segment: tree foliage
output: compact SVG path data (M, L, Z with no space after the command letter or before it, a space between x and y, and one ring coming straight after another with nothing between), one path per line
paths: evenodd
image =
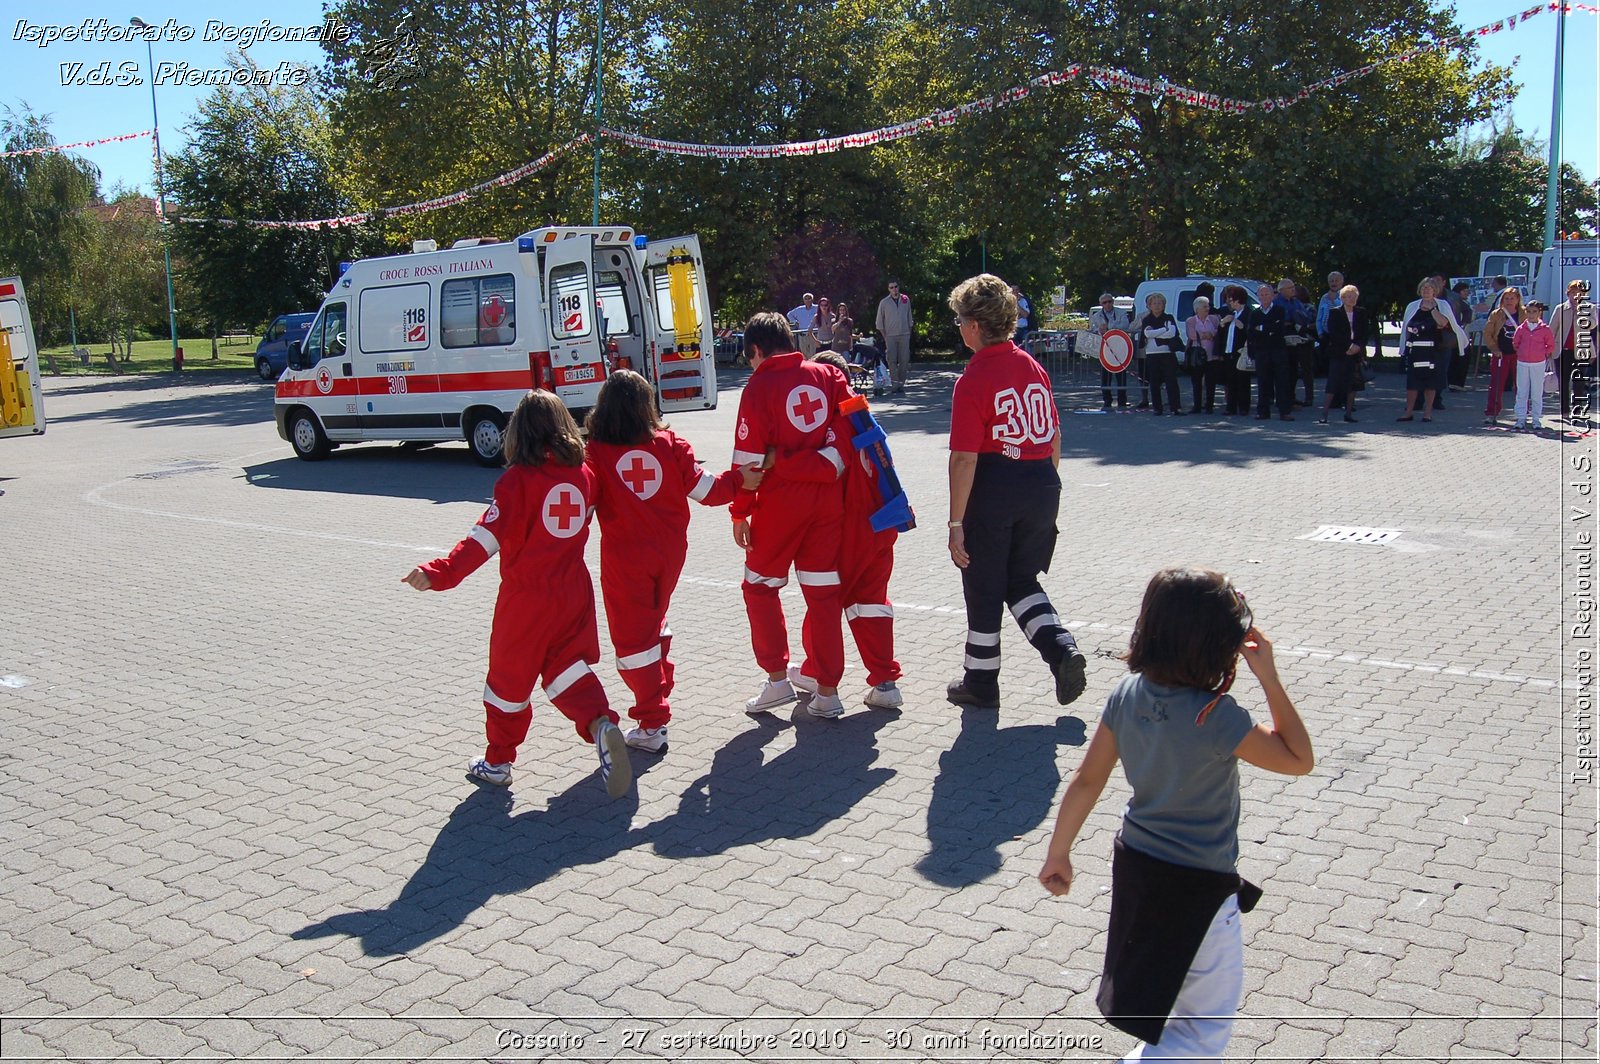
M68 333L70 296L75 252L82 247L88 224L85 211L93 200L100 173L91 164L57 152L0 158L0 275L21 275L28 295L32 318L41 343L57 342ZM54 145L47 117L34 113L24 105L20 110L7 109L0 119L0 147L9 152Z
M131 330L168 331L165 266L161 236L151 199L137 193L118 189L108 201L89 209L82 243L78 251L71 290L78 340L117 340Z
M250 85L220 88L205 99L189 128L190 144L166 164L167 194L183 215L211 219L307 220L342 215L350 209L334 178L347 165L334 141L324 112L311 87ZM350 229L312 230L217 224L172 224L172 246L205 316L218 325L257 325L280 313L316 306L336 276L338 261L352 256L370 234ZM235 56L234 65L248 65L248 60Z

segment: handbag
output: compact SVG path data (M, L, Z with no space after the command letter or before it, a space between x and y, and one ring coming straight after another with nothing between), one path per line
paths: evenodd
M1191 370L1203 368L1207 356L1203 345L1197 344L1189 344L1185 351L1185 367Z
M1548 360L1543 380L1543 394L1548 395L1557 395L1560 391L1559 375Z
M1256 369L1256 363L1246 348L1240 352L1236 361L1236 368L1239 372L1250 373L1254 373Z
M1364 391L1368 385L1370 372L1366 365L1366 359L1357 356L1351 373L1350 386L1350 391Z

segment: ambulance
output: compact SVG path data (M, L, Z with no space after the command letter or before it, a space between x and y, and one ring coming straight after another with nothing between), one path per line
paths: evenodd
M653 381L663 413L710 409L717 403L712 320L700 244L694 235L652 241L627 227L543 227L506 242L463 240L444 250L421 240L410 254L349 263L325 298L302 343L289 345L288 367L275 386L275 420L279 434L303 460L320 460L341 443L378 440L423 443L464 439L480 464L502 465L502 433L509 415L529 388L551 391L582 421L610 372L630 367Z
M33 328L22 281L19 277L0 278L0 438L6 437L44 434L46 425Z

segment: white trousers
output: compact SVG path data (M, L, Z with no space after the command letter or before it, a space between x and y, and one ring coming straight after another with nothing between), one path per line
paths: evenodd
M1170 1014L1159 1044L1140 1043L1121 1060L1125 1062L1160 1060L1221 1060L1229 1042L1243 987L1242 938L1237 897L1230 894L1216 913L1189 969Z
M1517 362L1516 389L1513 421L1515 425L1520 425L1526 421L1532 421L1536 426L1541 422L1544 396L1543 383L1547 363L1541 361L1535 363Z

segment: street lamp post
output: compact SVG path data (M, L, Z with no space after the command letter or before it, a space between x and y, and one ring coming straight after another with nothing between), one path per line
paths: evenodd
M147 62L150 74L153 126L153 140L156 192L156 212L163 243L170 334L172 347L174 371L182 370L182 356L178 344L168 225L165 213L163 172L159 133L159 120L156 103L152 40L155 29L138 17L132 17L129 25L144 31L147 47Z
M595 87L594 183L592 224L598 228L600 224L601 168L602 140L601 129L602 115L603 59L604 0L597 0L597 30L595 48Z
M1545 217L1545 247L1554 247L1556 243L1560 188L1561 145L1564 69L1564 44L1566 13L1564 4L1556 8L1556 34L1552 102L1552 113L1548 155L1547 193Z

